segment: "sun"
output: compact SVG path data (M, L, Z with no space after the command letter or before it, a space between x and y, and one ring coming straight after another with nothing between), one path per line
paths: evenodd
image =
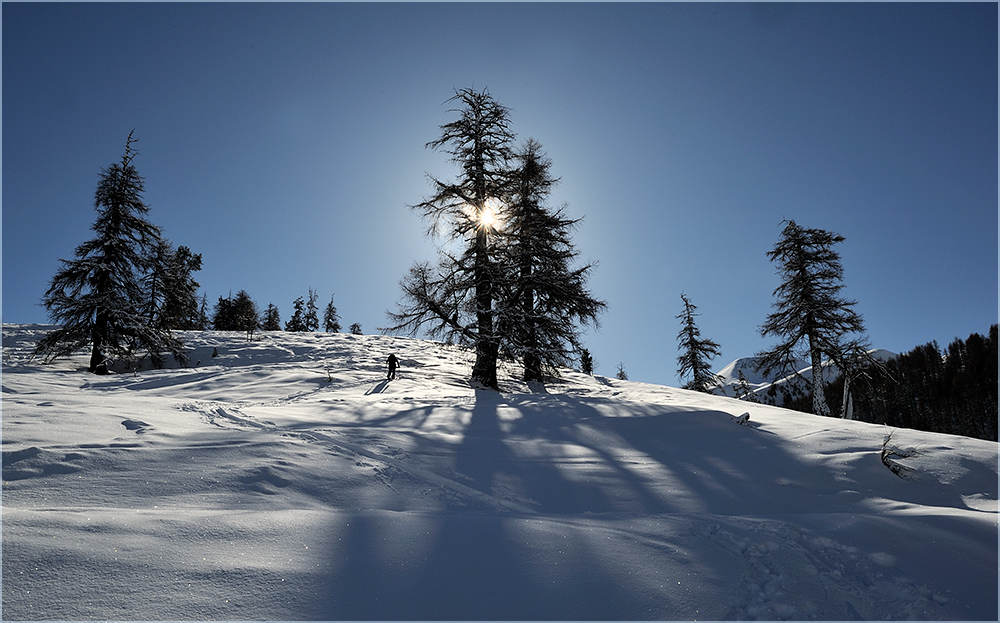
M497 230L500 225L500 219L499 215L500 201L491 198L486 200L483 207L477 211L476 219L480 228L493 231Z
M479 215L479 222L481 227L492 229L496 229L497 221L496 215L492 207L488 206L484 206Z

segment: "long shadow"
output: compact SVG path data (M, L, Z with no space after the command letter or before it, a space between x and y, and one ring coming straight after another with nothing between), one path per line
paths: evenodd
M389 382L388 380L383 380L378 383L365 392L365 395L379 394L383 393Z
M582 524L619 517L663 517L675 514L739 512L737 501L748 484L726 455L761 451L761 459L783 451L758 432L732 423L729 414L718 412L691 413L665 407L628 405L626 417L614 417L619 403L551 394L508 396L479 390L461 441L454 455L455 478L492 497L532 501L536 513L514 513L470 504L420 516L422 531L404 528L415 517L379 511L352 519L351 531L340 536L332 554L339 562L325 579L326 593L310 616L335 619L484 620L611 620L647 618L649 612L666 612L674 593L649 593L610 574L615 558L595 543L579 539ZM704 563L710 578L723 578L731 570L720 560ZM658 476L663 474L687 494L674 499ZM773 457L780 473L793 466L794 457ZM574 561L572 567L558 566L561 554ZM692 499L703 501L704 508L692 509ZM417 439L426 450L435 444Z
M553 533L551 519L608 507L615 503L605 483L570 480L556 462L542 457L519 457L517 443L527 435L541 435L546 444L579 444L568 427L577 417L563 408L555 417L546 413L554 404L545 397L542 405L513 403L494 391L478 390L462 440L454 455L454 476L458 481L496 499L537 500L539 515L487 508L474 502L439 513L400 517L381 510L352 518L350 531L343 531L333 554L337 564L325 582L325 595L306 616L317 618L380 620L609 620L638 617L656 596L639 595L634 586L607 581L600 557L586 542L567 540L563 530ZM533 424L520 430L501 417L501 409L512 406L527 413L521 418ZM422 532L416 541L401 535L407 530L396 522L423 521ZM578 564L562 567L550 557L562 553ZM387 535L396 532L396 540L387 547ZM424 440L425 450L436 444ZM614 459L605 453L601 462Z
M536 512L564 514L607 511L615 502L615 489L598 479L575 479L569 477L575 470L561 468L560 460L575 461L576 457L559 457L560 451L581 443L566 425L580 416L557 409L556 416L550 413L554 403L544 395L523 401L505 400L499 393L478 389L472 416L456 455L455 470L472 480L475 488L490 495L499 496L509 495L520 500L529 500ZM539 455L525 456L521 447L527 438L534 444L544 444L555 456ZM501 406L515 408L522 416L512 424L501 425L499 410ZM590 447L604 463L614 459L598 448ZM638 489L637 482L631 488Z
M781 447L776 438L761 431L735 424L728 413L698 409L663 408L652 405L629 405L630 417L607 417L587 402L603 402L601 398L588 398L586 402L564 395L559 397L573 411L582 414L593 413L588 425L607 437L616 439L627 452L648 461L677 486L630 475L623 476L622 483L650 503L643 512L692 512L692 503L697 503L701 511L717 514L766 514L803 512L802 506L811 495L816 495L816 508L829 505L829 494L844 488L829 474L811 469ZM620 457L610 455L597 446L590 445L622 472L633 473ZM743 461L753 461L754 481L745 475ZM614 408L614 401L607 401L608 408ZM581 439L577 442L586 445L589 441Z
M457 471L473 481L478 489L489 494L492 484L498 473L509 465L511 456L503 441L498 412L501 394L488 390L477 389L474 407L461 444L456 453L455 466Z
M351 528L330 539L330 569L309 579L317 584L317 601L294 615L308 618L386 620L638 619L665 608L674 594L649 592L608 575L614 557L597 543L578 538L587 524L629 516L669 525L673 514L756 516L830 510L836 503L826 500L839 485L785 450L775 437L734 423L728 413L636 403L625 405L610 399L559 394L504 395L480 389L458 445L414 434L414 457L434 455L440 466L452 459L452 479L498 500L513 500L531 506L531 511L513 512L468 499L431 512L413 514L379 510L350 513ZM706 581L728 577L733 559L723 557L702 561ZM746 460L761 461L750 471L764 480L754 483L740 468ZM405 420L427 418L432 407L407 412ZM574 562L572 569L557 564L564 551ZM369 420L357 425L367 428L379 425ZM399 422L398 413L386 421Z
M451 513L419 518L429 543L416 544L402 537L387 544L387 534L406 531L393 516L384 513L350 517L350 528L343 530L343 545L332 552L332 573L308 579L319 598L304 611L294 613L303 618L334 620L608 620L637 619L652 598L629 586L608 582L596 560L589 561L587 552L565 552L585 564L560 568L548 558L551 546L537 541L545 533L529 526L524 518L478 513Z
M480 506L451 507L445 512L413 515L376 511L350 517L350 530L341 530L333 553L333 570L325 577L315 611L302 613L312 618L370 620L605 620L636 619L657 601L656 595L643 594L636 586L610 581L603 570L606 560L585 541L570 539L560 525L562 513L581 513L593 508L606 508L612 501L601 484L568 480L555 462L537 457L530 461L516 453L517 437L547 429L546 442L577 443L558 419L573 417L564 411L547 425L542 420L547 407L516 405L535 421L535 431L513 432L500 412L512 404L496 392L479 389L461 442L454 455L455 479L496 499L537 496L542 514L512 512ZM560 555L575 564L560 566Z

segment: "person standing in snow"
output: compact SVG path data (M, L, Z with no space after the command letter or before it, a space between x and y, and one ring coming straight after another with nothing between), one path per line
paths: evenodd
M388 358L387 357L388 373L387 380L394 380L396 377L396 370L399 366L399 362L395 355L396 354L390 354Z

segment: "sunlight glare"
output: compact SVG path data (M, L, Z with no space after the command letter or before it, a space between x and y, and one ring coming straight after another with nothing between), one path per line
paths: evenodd
M487 205L482 210L479 217L480 226L490 229L495 229L497 222L496 215L491 207Z
M491 198L486 200L485 204L478 214L478 219L479 227L489 230L494 231L499 228L499 209L500 205L498 200Z

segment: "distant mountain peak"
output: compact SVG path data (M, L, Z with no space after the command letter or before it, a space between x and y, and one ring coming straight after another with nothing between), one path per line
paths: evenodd
M779 375L775 373L765 376L756 369L760 358L755 356L738 358L715 373L723 378L722 386L715 389L714 394L735 397L734 387L738 386L740 382L740 371L747 384L756 394L761 395L769 389L771 385L797 382L801 383L812 379L812 367L810 362L804 359L799 359L796 371L790 374ZM870 349L869 353L878 360L884 362L898 355L885 349ZM824 365L824 379L831 380L840 374L836 366L827 361Z

